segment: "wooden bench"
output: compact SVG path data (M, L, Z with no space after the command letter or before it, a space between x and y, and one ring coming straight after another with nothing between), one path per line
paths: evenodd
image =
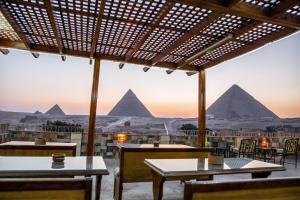
M65 156L76 156L76 143L61 143L47 142L46 145L35 145L34 142L24 141L13 141L1 144L0 145L0 156L50 156L55 153L63 153L67 155Z
M79 179L65 178L39 179L28 179L0 179L0 200L12 200L10 199L18 200L22 200L24 199L29 200L33 200L41 199L48 200L52 199L59 200L71 199L74 200L91 200L92 192L92 178L83 178Z
M152 182L153 178L150 168L144 164L144 159L149 159L186 158L206 158L212 150L211 148L149 148L139 148L141 147L133 148L128 148L120 147L120 167L115 169L114 174L114 200L121 200L122 198L123 183L146 182ZM212 177L207 175L202 178L209 181Z
M296 178L288 178L266 179L255 180L237 181L232 182L212 183L186 183L184 189L184 200L210 200L214 199L231 200L264 200L268 199L281 200L300 200L300 178L298 177Z

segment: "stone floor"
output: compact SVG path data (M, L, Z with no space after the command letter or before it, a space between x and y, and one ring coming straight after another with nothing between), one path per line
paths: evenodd
M124 184L123 196L123 200L152 200L152 183L142 182L144 183L128 183ZM118 166L118 161L111 159L106 159L105 161L110 173L111 174L107 176L103 176L102 181L101 200L113 200L113 169ZM183 196L183 184L177 181L168 181L164 183L164 187L163 200L181 200ZM291 177L300 176L300 162L298 159L298 168L291 164L287 164L284 166L288 169L286 171L278 172L273 172L270 177ZM248 174L236 174L234 175L219 175L214 177L214 181L226 181L242 179L250 179L252 175Z

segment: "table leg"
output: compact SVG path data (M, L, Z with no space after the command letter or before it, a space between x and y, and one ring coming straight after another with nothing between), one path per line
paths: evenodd
M163 184L165 180L166 179L159 174L153 170L152 169L153 181L153 199L156 200L162 200L163 190Z
M258 178L266 178L272 173L270 172L259 172L255 173L252 173L252 177L253 179Z
M100 200L101 186L102 175L96 175L96 185L95 198L96 200Z
M267 160L267 150L264 150L264 162L268 161Z

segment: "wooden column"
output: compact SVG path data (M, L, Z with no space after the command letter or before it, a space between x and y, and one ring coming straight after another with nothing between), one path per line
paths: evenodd
M98 58L95 59L94 67L93 80L91 98L90 108L89 121L88 137L87 148L87 156L93 156L94 152L94 143L95 127L96 113L97 105L98 87L99 82L100 64L100 59Z
M205 71L204 69L199 71L198 92L198 136L197 145L200 147L205 147L205 143L206 127L206 122L205 97Z

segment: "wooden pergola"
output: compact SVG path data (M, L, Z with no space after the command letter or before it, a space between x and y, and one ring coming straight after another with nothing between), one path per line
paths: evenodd
M85 57L95 61L90 111L87 155L93 155L93 149L97 96L101 59L120 61L120 69L125 62L144 66L144 72L148 71L152 67L166 68L166 72L170 74L175 70L185 70L188 75L199 74L199 125L198 146L204 146L205 138L205 69L258 48L268 43L287 36L298 31L300 27L300 0L295 0L0 0L0 49L3 54L9 53L8 47L30 51L37 58L40 52L59 54L64 62L66 55Z

